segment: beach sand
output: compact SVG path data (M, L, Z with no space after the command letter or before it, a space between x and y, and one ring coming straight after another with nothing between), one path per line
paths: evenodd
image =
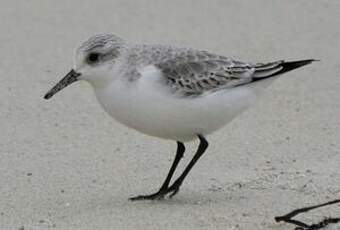
M1 50L0 75L0 229L73 229L143 229L148 230L157 229L225 229L279 230L294 229L293 225L275 222L274 217L302 207L340 198L340 29L340 1L321 1L301 0L271 1L263 0L241 1L234 0L138 1L117 0L95 1L86 0L60 1L45 0L17 1L2 0L0 11L0 46ZM291 60L313 58L322 60L284 75L275 81L259 102L221 130L207 137L211 146L186 179L179 193L172 200L129 202L128 197L157 191L164 179L175 153L176 143L146 136L119 124L106 114L98 104L88 83L77 83L64 90L47 102L42 96L72 68L74 49L84 40L97 33L114 33L130 41L173 44L207 50L246 61L261 62L284 59ZM308 223L317 223L325 216L340 217L340 205L333 205L296 217ZM196 142L188 145L188 150L177 172L182 170L191 158L197 146ZM338 224L328 229L340 229Z

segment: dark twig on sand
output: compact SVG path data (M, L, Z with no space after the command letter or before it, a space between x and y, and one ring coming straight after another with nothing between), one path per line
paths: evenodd
M275 217L275 221L278 222L282 221L284 222L293 224L297 226L299 226L294 229L297 230L318 230L324 228L330 224L338 223L340 222L340 218L326 218L320 222L316 224L309 225L300 221L292 219L292 218L301 213L304 213L314 209L330 205L337 203L340 203L340 199L317 205L303 208L294 210L286 215L282 216Z

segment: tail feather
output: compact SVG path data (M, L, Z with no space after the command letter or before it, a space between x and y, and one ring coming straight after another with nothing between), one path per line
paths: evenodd
M317 60L312 59L308 59L306 60L293 61L287 62L283 61L279 61L266 64L259 64L255 66L255 71L253 77L253 82L282 74L287 72L298 68L309 64Z

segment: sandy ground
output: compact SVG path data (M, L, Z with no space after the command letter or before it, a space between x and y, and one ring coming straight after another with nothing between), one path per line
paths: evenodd
M198 229L294 229L292 225L274 223L274 216L284 214L296 208L340 198L340 73L339 51L340 45L340 0L297 0L275 1L263 0L241 1L234 0L140 1L113 0L101 1L48 1L44 0L18 1L1 0L0 13L0 99L0 229ZM142 135L115 122L99 106L90 87L85 83L75 84L48 101L42 99L43 94L71 68L74 49L81 41L98 32L112 32L129 40L144 42L170 43L204 49L245 60L266 61L285 58L289 59L318 58L322 61L286 75L275 82L259 103L236 119L222 130L208 137L211 147L186 180L179 194L172 199L159 202L131 202L126 199L131 196L155 191L163 180L174 156L175 143ZM340 216L340 205L333 205L298 217L306 222L318 222L324 216ZM181 171L190 159L197 144L193 142L180 167ZM334 226L328 229L340 229L340 225Z

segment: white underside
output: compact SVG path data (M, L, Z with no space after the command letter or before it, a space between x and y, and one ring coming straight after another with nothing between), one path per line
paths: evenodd
M256 83L237 87L230 89L223 89L212 93L208 93L198 97L189 97L189 98L177 96L171 93L166 85L160 82L160 73L155 69L150 68L143 72L143 77L135 81L131 82L125 81L121 79L117 79L105 87L94 87L97 98L100 103L107 112L114 118L125 125L148 135L185 142L196 138L198 134L207 135L222 127L254 103L258 96L271 81L270 79Z

